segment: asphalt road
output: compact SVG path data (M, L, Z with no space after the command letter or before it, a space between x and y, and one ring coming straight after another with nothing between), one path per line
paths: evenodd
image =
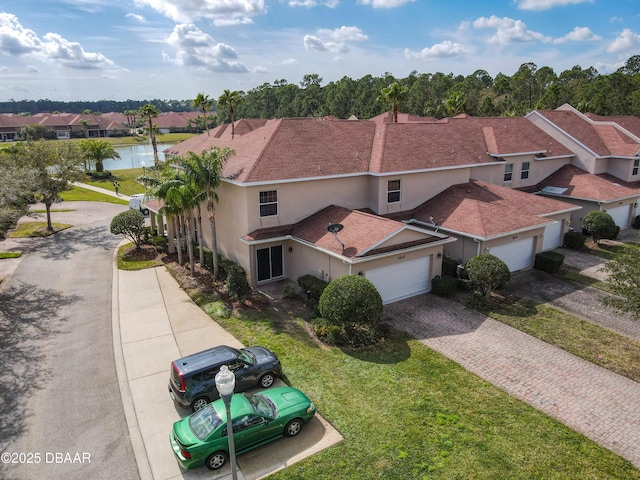
M113 251L122 239L109 233L110 220L127 206L89 202L68 202L58 208L73 208L74 212L53 212L53 222L73 224L72 228L48 238L24 242L22 250L29 250L0 292L0 365L2 369L0 393L0 478L21 480L36 479L139 479L126 424L116 374L113 349L111 300L112 296L112 265Z

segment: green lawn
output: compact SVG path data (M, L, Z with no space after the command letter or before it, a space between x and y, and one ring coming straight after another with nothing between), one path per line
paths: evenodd
M609 479L613 478L640 479L640 471L618 456L482 380L452 361L399 332L392 331L390 338L382 344L362 349L334 348L319 345L310 338L302 320L290 313L283 318L267 310L245 308L224 311L220 316L210 313L215 320L246 345L264 345L277 353L282 361L287 382L307 393L317 405L319 412L345 437L344 441L270 476L274 479L310 480L331 479L367 480L376 479ZM219 312L221 303L219 297L186 289L206 312Z
M17 225L17 228L7 233L7 237L12 238L25 238L44 237L49 236L73 226L72 225L56 223L52 222L52 230L47 230L47 222L25 222Z
M104 202L118 204L128 205L127 201L121 198L115 197L84 188L74 186L69 190L62 193L61 198L65 201L83 201Z
M103 179L97 179L86 176L82 181L82 183L114 191L113 182L117 180L120 185L119 193L129 196L136 193L144 193L145 189L144 186L137 182L136 178L143 175L143 168L133 168L131 169L113 170L111 178ZM151 168L147 168L147 173L150 173Z

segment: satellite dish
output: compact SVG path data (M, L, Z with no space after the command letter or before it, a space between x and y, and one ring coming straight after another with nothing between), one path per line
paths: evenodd
M338 232L339 232L345 227L341 224L330 224L327 228L328 231L333 234L336 241L341 245L342 249L342 253L344 253L345 246L344 245L337 236Z
M342 224L329 224L329 226L327 228L329 232L334 234L334 235L341 231L344 227Z

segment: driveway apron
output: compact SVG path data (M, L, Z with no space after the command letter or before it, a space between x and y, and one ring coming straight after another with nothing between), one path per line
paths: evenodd
M417 339L425 345L453 360L468 370L515 397L554 418L640 467L640 384L589 362L504 324L472 311L457 303L431 294L425 294L385 306L384 317L387 322Z

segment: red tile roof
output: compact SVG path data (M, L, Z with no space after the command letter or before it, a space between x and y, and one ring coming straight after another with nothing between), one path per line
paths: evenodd
M573 165L565 165L559 169L537 185L539 190L542 190L546 187L555 187L561 189L567 189L560 195L568 197L571 197L603 202L610 202L628 198L640 195L640 191L636 188L629 188L602 176L592 174Z
M339 206L331 205L295 224L291 225L260 229L245 235L244 240L249 241L264 240L270 238L276 238L289 235L303 241L314 245L319 248L350 258L358 257L400 249L431 242L442 239L425 233L424 240L408 242L382 248L376 248L380 243L407 228L406 224L390 219L356 210L352 210ZM326 228L331 224L341 224L344 228L335 236ZM343 251L341 243L345 245Z

